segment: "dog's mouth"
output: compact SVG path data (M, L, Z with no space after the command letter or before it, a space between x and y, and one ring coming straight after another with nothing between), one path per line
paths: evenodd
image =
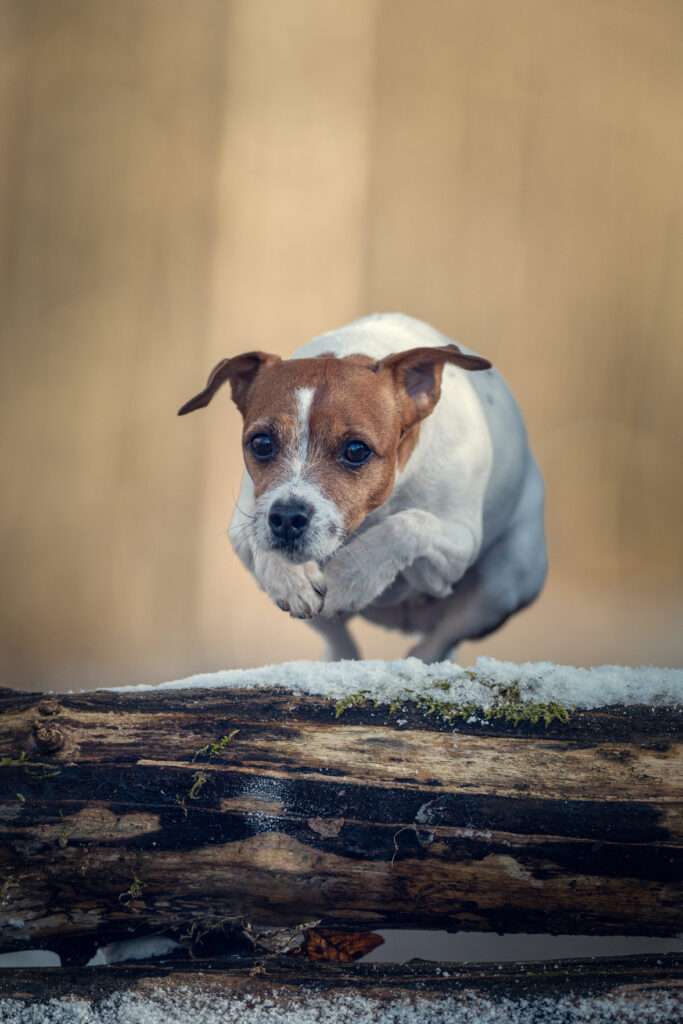
M270 548L280 552L286 559L294 564L302 564L309 561L314 561L322 568L330 563L343 545L339 543L323 552L320 551L320 546L313 537L310 544L306 540L289 542L280 540L271 536L270 541Z
M290 561L295 564L300 564L312 560L313 556L308 549L308 545L304 542L281 540L275 537L271 537L271 549L279 551Z

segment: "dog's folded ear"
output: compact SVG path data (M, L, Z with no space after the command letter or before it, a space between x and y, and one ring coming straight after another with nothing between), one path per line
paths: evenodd
M439 399L443 369L445 363L451 363L469 371L476 371L490 369L492 364L485 358L464 353L454 343L440 347L423 347L392 354L381 361L379 367L392 373L397 387L404 400L402 405L404 431L431 413Z
M280 357L258 351L254 351L220 361L210 373L206 387L182 406L177 415L183 415L208 405L216 392L226 380L230 380L232 400L244 415L248 393L259 370L266 366L274 365L280 361Z

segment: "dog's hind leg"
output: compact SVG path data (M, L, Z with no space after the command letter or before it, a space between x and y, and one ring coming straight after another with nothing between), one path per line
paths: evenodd
M360 652L349 631L346 618L324 619L319 616L313 619L307 620L309 625L325 639L325 647L322 660L328 661L349 660L360 660Z
M507 530L477 561L454 588L452 595L435 603L433 626L409 653L428 663L446 660L461 641L483 637L494 631L516 611L531 603L542 589L547 570L547 560L543 518L543 485L540 473L534 463L514 516Z

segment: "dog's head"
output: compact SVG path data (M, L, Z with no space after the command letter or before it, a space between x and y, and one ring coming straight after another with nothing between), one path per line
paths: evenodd
M443 367L448 361L470 371L490 368L488 360L461 352L455 344L439 348L418 348L398 353L377 362L360 354L341 358L331 356L285 361L275 356L255 351L220 361L210 375L206 388L179 409L180 416L207 405L224 382L230 381L232 396L244 419L243 445L246 468L253 482L255 499L253 541L263 549L279 549L294 562L313 560L323 565L373 510L380 506L392 491L397 470L404 466L417 441L421 421L431 413L439 399Z

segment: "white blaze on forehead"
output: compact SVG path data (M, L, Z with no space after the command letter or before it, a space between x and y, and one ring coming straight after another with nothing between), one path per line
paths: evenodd
M296 433L298 450L297 455L302 469L308 453L310 426L310 412L314 395L315 388L301 388L296 390L297 413L296 428Z
M310 415L316 388L303 387L295 390L296 409L292 444L283 449L279 477L276 485L260 496L255 506L256 516L251 536L251 543L257 548L268 551L273 547L271 531L268 522L269 511L276 502L302 501L311 506L313 511L305 536L305 547L299 560L313 560L322 563L331 557L339 544L344 517L336 504L327 497L317 479L311 479L311 454Z

